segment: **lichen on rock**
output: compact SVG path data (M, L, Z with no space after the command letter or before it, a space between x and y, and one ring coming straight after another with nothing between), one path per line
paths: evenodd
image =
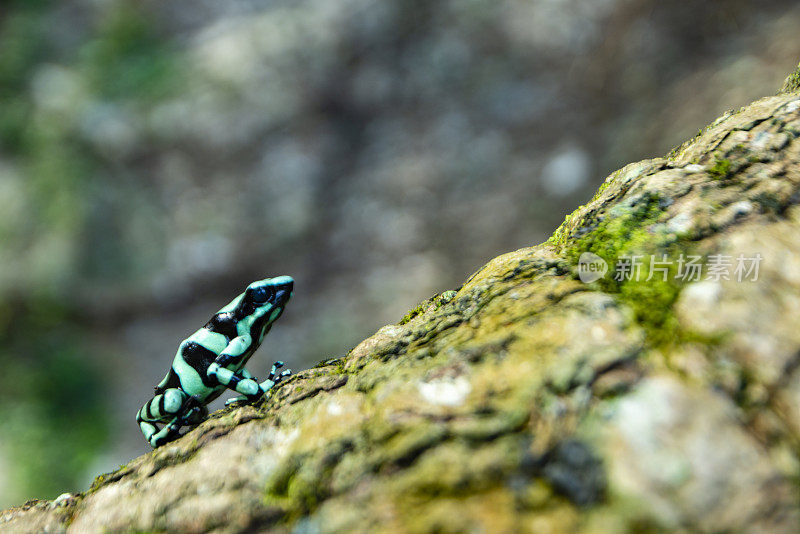
M797 69L791 74L785 80L780 92L783 93L788 93L795 92L800 90L800 63Z
M800 206L800 95L786 93L761 100L722 117L667 157L632 164L612 174L592 200L571 214L548 242L495 257L458 288L423 302L397 325L388 325L344 355L297 374L260 405L223 409L179 440L140 457L115 472L100 476L86 493L51 502L37 501L0 513L0 528L15 531L123 532L134 531L229 532L368 532L378 530L407 532L674 531L795 532L800 518L800 332L795 325L800 312ZM730 256L760 254L758 279L739 281L735 276L684 280L677 276L681 258ZM591 284L579 280L576 264L585 251L612 264L621 257L655 257L669 266L655 276L616 280L611 272Z

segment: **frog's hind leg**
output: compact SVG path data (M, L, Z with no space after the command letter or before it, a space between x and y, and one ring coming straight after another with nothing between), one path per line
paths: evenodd
M145 438L152 447L157 447L178 437L181 424L177 416L188 397L180 388L169 388L162 394L157 395L143 405L137 414L137 421ZM169 421L163 428L159 429L156 423L160 423Z

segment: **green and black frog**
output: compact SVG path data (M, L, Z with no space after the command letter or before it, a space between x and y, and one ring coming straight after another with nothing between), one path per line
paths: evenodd
M246 290L217 312L206 325L184 340L180 345L168 373L155 388L155 396L143 405L137 414L137 421L145 438L151 446L158 447L179 437L181 427L198 425L208 414L207 405L228 389L241 394L225 403L256 401L277 384L291 375L291 370L278 371L284 364L279 361L274 364L267 379L260 383L244 367L251 356L257 350L272 325L280 316L292 294L294 280L288 276L280 276L250 283Z

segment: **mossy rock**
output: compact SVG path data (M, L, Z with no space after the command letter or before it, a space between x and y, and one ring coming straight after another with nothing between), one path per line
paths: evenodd
M632 164L612 174L591 201L570 215L547 243L495 257L457 289L426 300L395 325L387 325L347 354L294 376L261 405L224 409L177 441L133 460L115 473L100 477L88 492L51 502L38 501L0 513L0 530L99 532L162 531L199 532L537 532L608 531L795 532L800 518L800 352L800 263L800 94L780 94L724 116L666 157ZM582 282L579 263L586 252L608 265L605 276ZM639 279L619 268L621 259L643 258ZM741 258L757 261L758 273L737 271ZM705 268L696 276L686 276L691 260Z
M783 93L790 93L800 91L800 63L797 69L791 74L785 80L780 92Z

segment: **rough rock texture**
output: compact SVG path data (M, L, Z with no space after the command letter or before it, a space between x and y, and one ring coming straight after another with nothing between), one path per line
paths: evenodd
M129 422L160 378L177 345L253 279L289 273L296 279L297 297L251 365L260 376L277 357L299 369L342 353L431 294L458 285L483 262L499 254L545 240L568 212L588 200L607 174L624 163L667 152L725 110L774 92L800 57L800 3L796 0L468 0L0 0L0 370L0 399L0 510L33 496L48 498L84 488L91 472L107 471L143 452L140 430Z
M222 410L185 437L98 478L84 495L64 495L53 502L37 501L0 513L0 531L96 532L159 531L202 532L368 532L377 529L413 532L623 532L628 531L795 532L800 522L800 335L800 139L800 94L788 92L726 114L667 157L632 164L612 174L594 198L571 215L547 243L496 257L459 288L428 299L396 325L386 326L345 355L298 374L261 405ZM628 254L675 261L649 279L615 281L611 273L589 285L578 280L576 263L582 252L593 252L611 263ZM719 279L679 280L678 259L698 254L708 266L716 255L735 256L761 254L758 280Z

